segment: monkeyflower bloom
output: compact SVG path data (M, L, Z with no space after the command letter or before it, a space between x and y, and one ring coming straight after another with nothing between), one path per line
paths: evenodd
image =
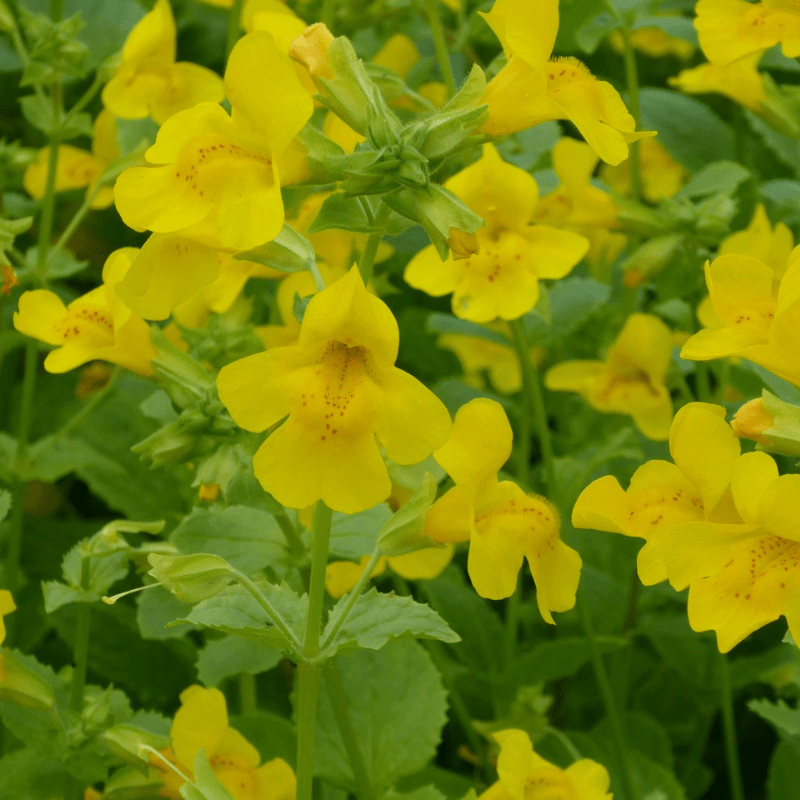
M487 86L483 101L489 108L489 118L481 130L488 135L499 136L525 129L549 120L570 119L600 158L610 164L617 164L628 158L628 144L653 132L635 132L635 121L628 112L620 96L611 84L594 77L583 63L572 57L550 59L559 26L558 0L543 0L534 4L527 0L496 0L490 12L482 15L502 44L508 63Z
M660 27L645 27L630 31L629 36L632 47L650 57L658 59L667 56L674 56L681 60L686 60L692 57L695 50L695 45L683 39L671 36ZM614 31L609 37L609 42L615 51L623 55L625 48L624 39L620 31ZM676 18L677 14L664 13L657 16Z
M610 475L597 479L584 489L573 507L572 520L574 527L611 532L644 539L645 543L638 556L638 574L643 584L652 585L668 579L664 553L664 531L682 523L710 520L727 522L739 520L731 506L729 488L733 467L740 455L740 443L725 421L725 412L722 407L703 403L689 403L677 412L669 433L669 449L674 463L662 460L650 460L636 470L627 490L623 490L615 477Z
M109 361L142 375L149 375L151 371L150 361L155 356L148 325L128 309L117 294L116 287L125 275L136 252L135 248L122 248L112 253L105 263L102 274L103 284L65 306L56 294L47 290L26 291L19 299L19 309L13 316L14 327L23 334L58 347L46 357L44 364L46 370L52 373L62 373L93 360Z
M613 231L617 224L618 208L609 194L591 183L591 178L600 159L587 144L565 136L557 142L551 154L553 168L560 181L560 186L540 199L531 222L566 228L580 234L589 240L590 246L586 258L592 267L613 263L626 243L626 236Z
M152 10L143 17L131 31L122 50L122 61L115 74L103 89L102 98L104 105L117 117L132 119L150 116L160 124L176 113L202 102L219 103L224 97L223 83L219 76L207 68L188 62L176 62L176 27L169 0L157 0Z
M455 550L454 545L448 544L442 547L429 547L398 556L380 558L371 576L375 577L383 573L387 567L400 577L409 580L431 580L441 574L451 561ZM328 594L335 599L340 598L354 587L364 571L370 559L370 555L364 555L358 563L350 561L331 561L326 568L325 584Z
M253 458L254 471L262 486L286 507L303 508L318 500L343 513L357 513L389 498L392 486L379 446L398 464L418 464L447 439L451 420L443 403L415 378L393 366L398 354L399 335L396 321L386 304L366 291L357 268L353 267L347 275L308 301L297 344L249 356L221 369L217 382L220 397L239 426L251 431L262 431L289 417L270 435Z
M582 563L579 555L559 539L560 521L557 511L545 498L527 495L514 481L498 481L497 474L512 453L512 431L502 406L487 398L478 398L465 405L457 412L451 436L447 443L433 454L436 460L457 484L434 503L426 516L425 533L439 543L469 541L468 572L478 594L489 599L503 599L514 593L523 559L527 561L537 587L537 601L541 616L553 625L552 611L567 611L573 607Z
M649 314L635 313L629 317L604 361L579 360L562 362L551 368L545 375L545 384L550 390L577 392L595 409L604 413L617 413L630 414L637 428L647 437L654 440L667 440L673 416L672 400L664 382L671 358L673 344L671 331L659 318Z
M782 47L783 54L789 58L800 56L800 10L791 2L784 0L763 0L757 3L750 3L745 0L699 0L697 4L695 24L702 49L712 63L726 65L752 54L761 53L779 43Z
M205 102L174 115L162 125L155 142L144 155L151 166L128 169L120 175L115 188L116 206L124 222L135 229L182 235L231 252L245 250L268 242L278 234L284 222L284 209L280 191L282 179L296 180L302 173L290 144L312 114L313 102L300 83L291 60L278 49L271 34L254 31L238 41L230 55L225 76L225 89L232 108L230 116L218 104ZM280 160L287 157L287 172L282 176Z
M644 139L639 143L640 175L642 193L645 199L652 203L656 203L662 199L673 197L688 180L689 174L667 151L659 142L653 139ZM630 162L626 161L616 166L603 165L600 176L611 189L621 195L629 195L631 191L631 175ZM585 188L595 189L588 181L579 183ZM602 201L607 205L608 201Z
M3 618L17 609L11 594L8 590L0 590L0 645L2 645L6 635L6 630ZM0 652L0 681L5 680L7 676L3 667L2 656Z
M534 307L539 297L538 280L544 278L557 279L565 276L587 252L589 243L583 236L546 225L529 224L539 200L538 189L535 179L522 169L503 161L495 148L487 143L480 159L448 180L446 185L474 211L485 219L486 225L476 233L480 251L457 259L452 252L442 263L434 246L430 244L409 262L404 275L406 282L432 296L441 296L452 292L452 312L462 318L478 322L488 322L498 317L509 320L518 318Z
M175 715L170 732L171 746L161 754L185 776L192 778L194 761L198 751L202 748L216 777L235 800L294 800L296 791L296 779L291 767L279 757L261 765L258 750L235 729L229 726L225 696L217 689L207 689L194 684L180 694L182 704ZM179 800L184 780L159 759L151 756L151 763L162 775L164 783L159 792L161 796Z
M669 84L689 94L719 93L725 95L744 107L757 112L768 100L763 77L757 68L762 53L758 52L727 64L706 63L681 72L676 76L668 79Z
M117 142L117 126L113 115L106 109L98 114L93 126L94 133L91 153L69 145L59 145L55 183L55 192L67 191L87 187L87 195L93 193L98 182L107 167L119 159L120 151ZM39 151L37 161L29 165L23 177L23 184L27 192L35 199L44 198L50 149L46 147ZM106 208L114 203L113 187L99 187L90 207L96 209Z
M762 261L751 256L736 254L724 255L705 265L706 281L714 313L720 327L706 328L693 335L682 347L681 358L702 361L731 356L741 356L765 368L788 381L800 385L800 362L797 357L800 345L800 252L795 247L776 296L774 292L775 277L774 270Z
M580 759L564 770L544 759L534 751L528 734L522 730L510 729L491 734L501 747L497 762L498 780L481 794L477 800L613 800L609 791L610 777L606 769L598 763L589 759Z

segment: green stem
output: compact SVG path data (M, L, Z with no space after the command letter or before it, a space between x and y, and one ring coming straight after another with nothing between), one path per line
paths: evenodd
M356 782L358 800L372 800L374 795L368 771L359 747L358 738L349 714L347 704L347 698L335 663L330 663L324 670L328 694L334 714Z
M58 134L55 130L50 137L49 144L47 172L44 197L42 203L42 211L39 223L37 260L37 272L39 280L43 285L48 253L51 243L55 204L55 188L58 159ZM52 89L53 119L59 122L61 113L61 84L53 84Z
M6 565L6 583L12 594L17 590L19 583L19 565L23 535L25 482L19 475L25 467L32 415L38 364L38 344L30 339L26 344L23 380L17 435L15 458L15 481L12 493L12 511L7 540Z
M303 562L306 557L306 550L298 532L294 525L285 512L279 512L274 514L275 519L282 531L286 539L292 558L297 562Z
M523 436L529 429L530 419L533 418L539 440L543 465L545 489L548 495L555 503L556 482L555 461L550 430L548 424L546 410L538 373L530 357L530 346L522 318L509 322L521 371L523 399ZM527 483L530 458L530 435L528 434L522 444L526 459L519 472L520 482Z
M93 82L75 104L69 110L64 116L62 122L62 126L68 122L77 114L85 108L103 86L104 82L103 77L99 71L95 76Z
M695 362L695 382L697 399L702 402L711 402L711 391L709 369L708 364L704 362Z
M264 596L259 590L257 586L246 576L238 571L233 571L236 579L251 595L267 614L275 625L298 652L302 646L294 633L278 611Z
M640 106L638 72L635 51L631 43L630 32L627 26L622 26L621 33L624 44L624 57L626 77L628 92L628 105L638 130L641 125L641 113ZM635 141L630 144L630 159L631 193L634 200L641 200L641 172L639 142Z
M334 24L334 18L335 0L323 0L320 18L320 21L330 29L332 29Z
M249 714L257 711L258 707L256 676L250 673L244 672L239 675L240 714Z
M425 10L428 18L438 64L446 87L448 98L452 98L456 92L456 86L449 53L444 34L444 30L439 13L438 0L426 0Z
M323 650L329 646L334 640L368 581L369 581L376 566L381 556L380 550L376 547L371 556L370 560L361 574L357 582L351 590L346 601L342 611L332 629L326 635L322 645Z
M387 220L391 213L391 209L386 204L382 203L374 219L374 223L380 229L369 234L368 236L358 265L364 285L367 286L372 278L374 264L377 251L384 234L384 232L381 228L382 224Z
M321 669L314 661L320 651L320 636L325 587L325 581L332 517L332 511L320 500L317 504L314 515L314 534L307 623L302 650L303 660L298 665L298 687L297 800L311 800L313 779L313 766L317 703Z
M52 21L57 22L61 21L63 17L63 0L50 0L50 16Z
M240 24L243 2L243 0L234 0L229 13L227 34L226 43L226 61L232 50L239 38L241 33L241 28Z
M598 688L610 723L612 734L612 744L620 771L619 777L622 785L622 800L637 800L634 792L630 761L626 744L623 727L604 662L595 638L590 615L582 596L578 595L577 604L588 646Z
M732 691L728 658L726 654L720 654L720 667L721 701L724 737L730 790L732 800L745 800L745 795L741 772L736 731Z
M582 759L582 757L580 753L568 737L562 731L547 725L546 731L558 740L569 754L573 761L578 761Z
M522 599L522 575L521 572L518 576L516 587L514 593L507 599L505 611L505 653L506 663L510 664L515 657L518 643L519 621L519 612Z
M99 180L97 183L86 196L83 203L76 212L59 238L49 251L47 258L47 264L52 263L56 255L64 248L79 225L83 220L87 213L91 210L91 206L102 184Z
M102 389L95 391L89 399L85 401L81 407L53 436L50 443L52 445L58 442L71 431L96 408L111 391L114 387L120 371L120 367L115 367L111 374L107 383Z

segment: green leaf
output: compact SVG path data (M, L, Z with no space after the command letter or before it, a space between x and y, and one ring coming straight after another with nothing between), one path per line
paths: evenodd
M307 239L285 222L280 232L272 241L252 249L238 253L234 257L235 259L253 262L285 272L298 272L306 270L316 263L316 256L314 248Z
M273 668L282 660L282 652L263 643L238 636L229 635L222 638L207 642L206 646L199 652L197 665L198 677L202 683L209 687L218 686L225 678L245 673L255 675Z
M0 523L4 520L11 508L12 502L12 497L9 491L0 489Z
M364 233L381 232L391 236L397 234L409 227L409 222L394 214L384 223L376 224L375 219L377 212L376 205L365 198L347 197L342 191L331 195L325 199L317 216L311 224L308 230L309 234L331 229L345 230Z
M204 749L200 748L194 758L193 769L194 783L185 783L179 790L184 800L233 800L232 796L222 784L209 764Z
M611 14L605 11L588 20L576 31L575 38L576 42L583 52L590 54L594 53L605 38L611 33L619 28L621 23Z
M411 597L380 593L374 587L357 599L344 623L324 653L329 656L337 652L360 648L376 650L395 640L412 638L433 639L453 643L460 641L459 637L436 612L427 605L416 602ZM338 622L344 610L348 595L344 595L337 603L331 612L323 634L323 641Z
M44 95L32 94L19 99L23 117L36 128L49 137L57 127L60 141L65 141L80 136L93 137L92 119L90 115L84 112L79 113L72 116L66 126L61 124L60 119L56 120L53 115L53 105Z
M731 129L703 103L693 98L663 88L643 88L640 93L643 129L658 131L658 140L672 156L691 172L695 172L707 164L724 159L733 159L733 135Z
M143 146L148 147L154 143L159 127L151 118L130 120L122 119L116 119L117 131L117 141L122 157L138 152Z
M748 708L769 722L783 734L790 736L800 736L800 709L790 707L782 699L774 703L767 700L759 699L748 702Z
M294 768L296 756L296 730L290 721L276 714L263 711L258 711L247 714L240 715L231 719L231 723L259 752L263 763L276 758L282 758Z
M391 519L392 513L388 505L382 503L374 507L353 515L346 515L335 512L333 516L330 543L330 554L334 557L342 559L358 561L361 557L372 552L377 542L379 530Z
M632 27L633 30L655 28L662 30L669 36L686 41L696 46L698 45L697 31L692 20L684 16L652 15L643 15L636 20Z
M359 733L359 745L371 783L378 793L387 789L399 778L421 769L434 756L446 718L446 694L439 675L429 657L420 645L412 641L394 642L378 651L362 650L343 656L336 661L353 727ZM327 681L323 681L320 688L315 746L315 771L321 776L335 784L352 790L356 785L328 692Z
M10 219L0 218L0 251L4 252L13 246L15 238L30 229L33 221L33 217L26 217L19 219Z
M427 317L426 328L430 333L451 334L474 337L482 339L511 348L513 345L509 339L501 333L478 323L464 320L449 314L434 312Z
M699 170L678 193L676 197L696 198L709 196L713 194L733 192L737 186L750 177L750 171L733 161L716 161Z
M380 800L446 800L446 796L433 785L428 785L409 792L399 792L393 788L382 794Z
M797 749L787 742L783 741L778 744L773 753L770 764L767 782L768 793L767 800L800 800L800 760Z
M169 538L180 552L188 554L209 553L220 556L241 572L250 575L270 565L286 561L288 557L287 542L273 516L262 510L240 506L214 507L208 508L195 508L173 532Z
M417 550L437 546L437 542L425 534L425 516L436 498L437 482L432 474L426 473L411 497L407 501L380 530L378 544L382 554L388 556L402 555Z
M171 624L177 619L184 617L191 612L191 606L182 602L166 589L160 586L153 586L138 594L137 601L137 621L140 634L143 639L156 640L176 639L184 636L188 631L196 629L194 625L182 624Z
M67 774L64 766L45 750L34 747L26 747L9 753L0 759L0 773L2 780L0 787L0 800L39 800L39 798L58 797L62 796Z
M213 597L198 604L183 621L246 637L285 652L294 652L294 647L275 626L265 611L241 585L232 585ZM261 583L257 586L267 599L272 604L299 641L303 641L308 605L308 595L299 596L286 584L277 585Z

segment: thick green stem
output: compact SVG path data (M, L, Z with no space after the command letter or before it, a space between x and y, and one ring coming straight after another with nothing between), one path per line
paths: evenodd
M631 767L622 723L603 659L596 641L590 615L582 596L578 595L577 604L590 654L596 681L610 723L612 736L612 744L619 767L619 777L623 791L621 800L637 800L633 787Z
M241 27L240 23L243 3L243 0L234 0L229 12L227 35L226 42L226 61L241 34Z
M360 749L356 732L354 728L348 711L346 695L335 663L330 663L324 670L324 674L329 696L334 714L356 782L358 800L372 800L374 795L369 775Z
M730 793L732 800L745 800L745 795L742 778L739 756L733 704L733 697L728 659L727 654L720 654L720 663L721 707Z
M439 13L438 0L426 0L425 10L428 18L436 55L444 83L446 84L448 98L452 98L456 92L456 86L449 51L445 39L443 27Z
M334 18L335 0L323 0L320 18L320 21L326 25L329 29L333 30Z
M303 659L298 665L298 698L297 800L311 800L313 777L313 762L317 704L321 669L314 661L320 651L320 639L325 588L325 578L328 556L332 517L332 511L320 500L317 504L314 516L314 535L307 624L302 650Z
M37 261L37 276L40 282L44 284L44 274L51 242L55 205L55 187L58 158L58 134L55 130L50 137L45 192L42 202L42 210L39 223ZM52 89L53 119L60 123L61 113L61 84L53 84Z
M641 113L640 106L638 72L635 51L631 43L630 30L626 27L622 27L621 32L624 44L624 57L627 87L628 91L628 106L636 124L637 130L641 125ZM635 200L641 200L641 173L639 141L630 143L630 160L631 194Z
M239 675L239 685L240 713L245 714L249 714L257 711L258 705L256 679L255 675L245 672Z
M555 462L551 434L548 424L546 410L538 373L530 357L530 346L522 318L510 322L515 348L521 369L523 402L522 429L521 437L525 440L521 444L525 455L525 463L520 465L519 476L521 482L527 483L530 458L530 433L530 420L533 419L539 440L543 467L545 490L555 502L556 483Z
M25 466L27 456L38 363L38 344L30 340L26 343L22 393L20 404L15 460L15 481L12 492L12 510L8 533L5 568L7 587L13 594L19 586L19 565L23 533L25 481L19 476Z
M382 224L387 220L391 213L391 209L386 204L382 203L375 217L374 223L380 229L369 234L368 236L358 265L364 285L367 286L372 279L373 269L378 248L384 234L381 228Z

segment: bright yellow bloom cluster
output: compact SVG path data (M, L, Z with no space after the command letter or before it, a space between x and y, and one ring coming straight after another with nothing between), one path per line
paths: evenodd
M539 197L536 181L526 171L503 161L493 145L485 145L480 159L450 179L445 185L486 221L486 226L477 232L479 251L459 260L452 254L442 263L433 245L423 249L406 266L405 279L410 285L436 297L453 292L452 307L457 316L477 322L489 322L499 317L508 320L520 317L535 305L539 296L538 279L564 277L588 251L589 242L580 235L541 224L532 224Z
M612 800L612 795L608 792L610 785L610 776L603 766L589 759L580 759L566 769L562 769L545 760L534 751L528 734L521 730L510 729L491 734L501 747L497 762L497 771L499 780L481 794L477 800Z
M149 375L151 371L150 361L155 355L148 326L123 303L117 292L117 287L128 271L137 251L133 248L123 248L111 253L102 269L103 284L65 306L56 293L46 290L26 291L19 299L19 309L13 316L14 327L22 333L58 347L45 359L45 367L49 372L58 373L65 372L96 358L117 364L143 375Z
M202 102L219 103L224 97L222 80L211 70L190 62L176 62L176 27L169 0L157 0L151 11L133 28L126 41L122 53L122 62L114 75L104 88L102 95L103 103L115 116L128 119L152 116L157 123L162 123L174 114Z
M611 164L617 164L628 158L628 144L653 132L635 132L635 122L612 84L596 79L581 62L571 57L551 59L559 24L558 0L545 0L535 3L524 0L496 0L490 12L482 15L502 44L508 63L488 85L483 100L489 106L489 117L482 130L492 136L499 136L534 126L548 120L569 119L601 159Z
M291 767L279 757L261 765L258 751L235 729L229 726L225 696L217 689L207 689L195 684L181 692L181 706L174 716L170 734L171 746L161 754L186 776L192 779L194 761L198 751L202 748L216 777L235 800L294 800L296 791L296 779ZM180 776L155 757L151 757L151 764L160 774L164 782L159 793L163 796L177 800L181 797L180 790L184 783Z
M673 345L671 332L659 318L648 314L636 313L629 317L604 361L568 361L556 365L546 373L545 384L550 390L578 392L594 408L605 413L630 413L638 429L647 437L656 440L665 440L668 435L673 415L672 401L665 384L665 378L671 359Z
M87 194L94 192L100 178L107 167L119 159L120 151L117 142L117 126L113 115L107 109L99 113L93 125L92 153L69 145L59 145L55 183L55 192L67 191L87 187ZM36 161L27 168L23 178L23 184L27 192L36 200L44 197L50 148L46 147L40 150ZM113 189L109 187L100 187L91 203L91 208L100 209L110 206L114 201Z
M378 441L388 457L400 464L419 463L446 440L450 427L450 418L442 402L417 380L394 366L400 344L397 324L386 304L366 291L357 268L353 267L348 274L308 302L297 344L250 356L223 368L217 382L220 398L241 428L261 432L288 416L285 422L270 435L254 457L254 470L263 487L285 506L301 509L320 499L335 510L352 514L385 500L391 493L391 484Z
M642 583L653 584L668 579L677 591L689 587L689 620L694 631L716 630L720 651L725 652L761 626L785 614L794 637L800 635L800 614L795 599L800 588L800 516L796 500L800 485L800 475L779 476L774 460L763 452L740 455L739 441L725 421L723 407L691 402L677 413L670 434L670 449L674 462L648 461L636 471L626 492L611 475L597 480L584 490L573 509L574 526L614 532L645 539L646 543L639 554L638 569Z
M566 611L573 607L582 563L579 555L559 539L560 521L557 510L544 498L528 495L512 481L498 481L497 474L511 454L512 432L503 408L491 399L479 398L463 406L456 414L451 437L445 445L434 452L434 457L457 484L437 500L426 516L425 533L437 542L470 542L468 570L472 583L479 595L492 599L501 599L513 595L523 559L527 560L537 588L537 602L542 618L553 624L552 611Z
M5 639L6 634L6 630L3 618L17 609L11 594L8 590L0 590L0 646ZM2 655L0 652L0 680L4 680L7 676L3 667Z

